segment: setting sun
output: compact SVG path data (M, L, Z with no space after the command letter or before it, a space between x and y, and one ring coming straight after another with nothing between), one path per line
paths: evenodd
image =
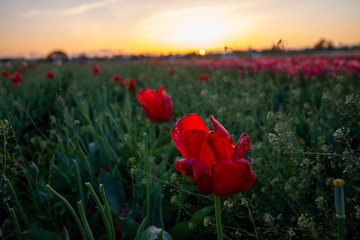
M204 49L200 49L199 52L200 55L202 56L206 54L205 50Z

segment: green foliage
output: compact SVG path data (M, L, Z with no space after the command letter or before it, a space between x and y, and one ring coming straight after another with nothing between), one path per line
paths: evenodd
M222 209L223 233L226 239L292 239L333 239L337 235L332 179L345 179L346 225L347 238L360 239L359 206L360 105L359 78L343 75L307 79L300 75L296 81L284 75L269 73L239 75L236 70L204 69L192 66L175 66L176 74L169 76L164 64L156 65L146 62L98 62L101 72L94 78L89 70L89 65L67 64L60 66L41 64L36 69L27 69L19 86L15 89L8 79L0 78L0 172L9 179L14 191L10 190L8 183L1 177L0 199L4 207L0 209L0 218L5 219L0 228L2 234L10 239L17 237L16 216L24 239L81 239L83 232L75 223L80 214L76 203L82 201L84 212L94 239L107 239L107 235L114 237L110 219L117 227L115 239L214 239L216 231L212 196L202 195L190 180L172 167L175 160L182 157L175 147L169 134L175 122L185 114L195 112L211 127L209 115L214 115L233 137L234 143L243 132L248 132L253 145L247 156L257 177L254 185L246 192L221 199ZM128 91L127 87L110 80L115 73L127 79L136 78L136 90L144 88L158 89L161 83L173 100L173 116L171 122L154 125L145 116L136 97L136 91ZM151 216L147 217L146 208L148 175L145 166L144 132L148 136L151 195ZM204 72L211 75L209 83L198 82L199 75ZM44 73L49 70L55 72L55 80L47 80ZM92 195L85 186L86 181L94 188ZM99 184L103 185L106 199L100 194ZM49 192L47 185L51 186L59 195ZM98 197L99 202L95 202L93 195Z
M142 235L141 240L172 240L172 237L165 231L164 231L160 228L158 228L154 226L150 226L144 231Z
M25 239L32 240L59 240L61 239L59 235L56 234L56 233L41 229L32 229L23 232L23 236Z

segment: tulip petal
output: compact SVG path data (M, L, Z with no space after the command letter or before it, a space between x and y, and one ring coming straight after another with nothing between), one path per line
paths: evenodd
M243 133L240 137L231 157L231 160L235 161L241 159L245 159L246 157L246 151L249 151L251 146L251 142L250 138L247 133Z
M213 154L215 161L226 160L230 160L231 157L233 153L235 147L231 136L225 128L211 115L210 118L213 124L214 131L212 131L209 135L207 139L207 143L209 146Z
M166 122L171 120L172 112L172 103L171 96L167 95L162 86L157 90L152 90L147 88L137 92L137 97L147 117L154 123L162 122Z
M177 170L178 170L182 173L191 178L198 189L204 194L208 194L213 192L213 179L209 171L209 169L206 165L195 159L191 158L192 159L181 159L176 161L174 165Z
M239 192L242 192L246 190L251 187L254 182L256 178L254 172L251 170L250 169L250 173L246 178L242 185L240 185L234 190L232 194L235 194Z
M162 84L158 90L158 95L160 99L160 104L158 105L162 106L158 110L159 113L164 122L170 121L172 116L172 99L170 95L166 94L166 93Z
M255 176L251 169L250 163L247 159L242 159L238 161L218 161L214 164L213 168L214 190L214 194L218 196L222 197L237 193L243 191L247 189L252 185L255 180Z
M175 143L176 148L182 153L185 158L194 158L200 161L207 166L211 167L214 160L211 151L207 145L205 141L209 131L202 119L196 114L188 114L176 122L172 130L171 135Z

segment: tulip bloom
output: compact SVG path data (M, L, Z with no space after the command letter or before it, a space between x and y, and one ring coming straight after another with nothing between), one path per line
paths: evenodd
M231 136L223 126L212 116L210 118L212 122L214 130L210 131L201 118L196 114L187 114L175 123L173 130L172 128L171 136L175 143L176 148L182 153L185 159L181 159L175 162L175 168L187 176L191 178L198 189L205 194L213 193L217 196L222 197L226 196L247 190L251 186L255 180L255 176L251 168L250 162L246 158L246 151L250 150L251 143L250 138L245 132L241 135L236 146L234 144Z
M124 86L126 85L126 81L124 79L121 81L121 85Z
M23 66L19 66L18 68L18 72L21 73L23 73L25 71L25 67Z
M91 71L94 75L95 77L100 71L100 69L98 65L94 64L93 64L90 69Z
M55 78L55 74L53 72L49 71L46 73L46 76L50 79L54 79Z
M112 81L115 82L119 82L123 80L122 77L119 76L119 75L115 75L112 77Z
M11 77L10 73L6 70L2 70L2 76L6 78L10 78Z
M210 77L210 75L205 73L204 73L200 75L200 82L208 82Z
M170 95L166 94L163 86L159 86L161 87L157 90L151 90L147 88L137 92L137 97L146 115L152 123L166 122L170 121L172 116L172 100Z
M134 91L136 86L136 80L137 79L133 78L132 79L131 78L129 82L128 89L130 91Z
M14 73L12 77L11 76L11 81L12 81L15 87L17 87L22 80L22 77L19 73L15 72Z

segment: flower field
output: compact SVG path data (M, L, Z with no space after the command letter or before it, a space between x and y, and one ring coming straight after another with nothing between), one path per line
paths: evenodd
M0 128L0 185L0 237L4 239L175 239L360 239L360 55L315 55L277 56L256 58L192 59L129 61L108 61L54 64L46 63L2 66L0 80L1 105Z

